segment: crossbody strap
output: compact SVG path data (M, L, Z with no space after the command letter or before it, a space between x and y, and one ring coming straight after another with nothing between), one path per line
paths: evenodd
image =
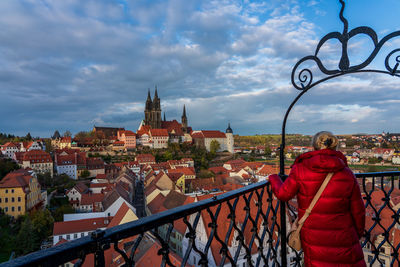
M307 219L315 205L319 199L322 193L326 187L332 177L334 173L332 172L333 173L328 173L328 174L313 199L310 205L306 210L304 215L303 216L298 222L298 226L297 231L301 231L300 230L306 219Z

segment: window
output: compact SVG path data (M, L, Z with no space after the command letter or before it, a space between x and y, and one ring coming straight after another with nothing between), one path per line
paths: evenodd
M14 189L11 189L11 193L14 193Z
M11 202L15 202L15 198L13 196L11 199Z
M70 234L66 235L67 240L70 240L70 235L68 235Z
M11 208L12 213L13 212L15 211L15 207L13 205Z
M8 189L7 190L6 188L5 193L8 193Z
M18 197L18 202L21 202L21 197Z
M5 211L8 212L8 207L5 207Z
M6 196L5 201L5 203L8 203L8 198Z
M18 211L21 211L21 206L18 206Z
M82 234L79 236L84 237L84 233L80 233Z
M2 200L0 197L0 202L1 204Z
M75 233L74 235L74 239L78 238L78 234Z

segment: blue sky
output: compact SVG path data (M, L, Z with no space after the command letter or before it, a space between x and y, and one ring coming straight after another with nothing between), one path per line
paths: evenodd
M290 84L290 74L293 66L301 57L313 54L319 39L330 31L342 31L343 27L338 15L340 8L339 1L298 1L294 0L248 1L221 0L213 1L173 0L147 1L54 0L29 1L1 0L0 5L0 102L0 132L48 137L57 129L61 132L68 130L74 133L83 130L90 130L94 125L123 127L135 131L144 115L143 111L148 88L153 92L156 84L167 119L180 119L183 105L186 104L189 123L194 129L225 130L229 121L234 132L243 135L279 133L284 112L298 92ZM313 88L299 101L289 118L287 132L311 134L321 130L329 130L339 134L364 132L375 133L383 131L400 132L399 92L400 80L389 76L368 74L341 78ZM349 29L364 25L374 28L380 38L393 31L400 30L399 12L400 0L353 0L346 5L345 16L349 22ZM368 38L357 37L349 42L350 59L354 62L361 62L373 48ZM329 66L337 66L340 46L334 42L328 42L320 52ZM387 53L400 45L398 38L386 47L371 65L375 68L383 68L383 60Z

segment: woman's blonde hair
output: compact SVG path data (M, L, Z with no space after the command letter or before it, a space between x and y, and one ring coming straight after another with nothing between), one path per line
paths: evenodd
M312 140L312 146L313 146L315 150L326 149L331 149L336 150L338 143L338 138L331 133L332 132L325 131L321 131L314 135L313 139Z

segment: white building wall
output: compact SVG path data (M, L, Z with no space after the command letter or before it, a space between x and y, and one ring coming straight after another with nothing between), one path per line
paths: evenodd
M58 174L66 174L71 178L76 180L78 178L77 171L77 165L60 165L62 166L57 166L56 169Z
M66 234L58 235L53 236L53 246L58 243L61 239L66 239L64 240L70 241L81 238L90 234L92 232L87 231L85 232L80 232L70 233ZM98 228L102 230L103 230L107 229L103 227L104 228Z
M118 211L123 203L125 202L131 210L132 209L136 214L136 210L131 204L121 197L120 197L110 206L109 206L107 210L104 210L105 215L108 216L115 216L115 215Z

